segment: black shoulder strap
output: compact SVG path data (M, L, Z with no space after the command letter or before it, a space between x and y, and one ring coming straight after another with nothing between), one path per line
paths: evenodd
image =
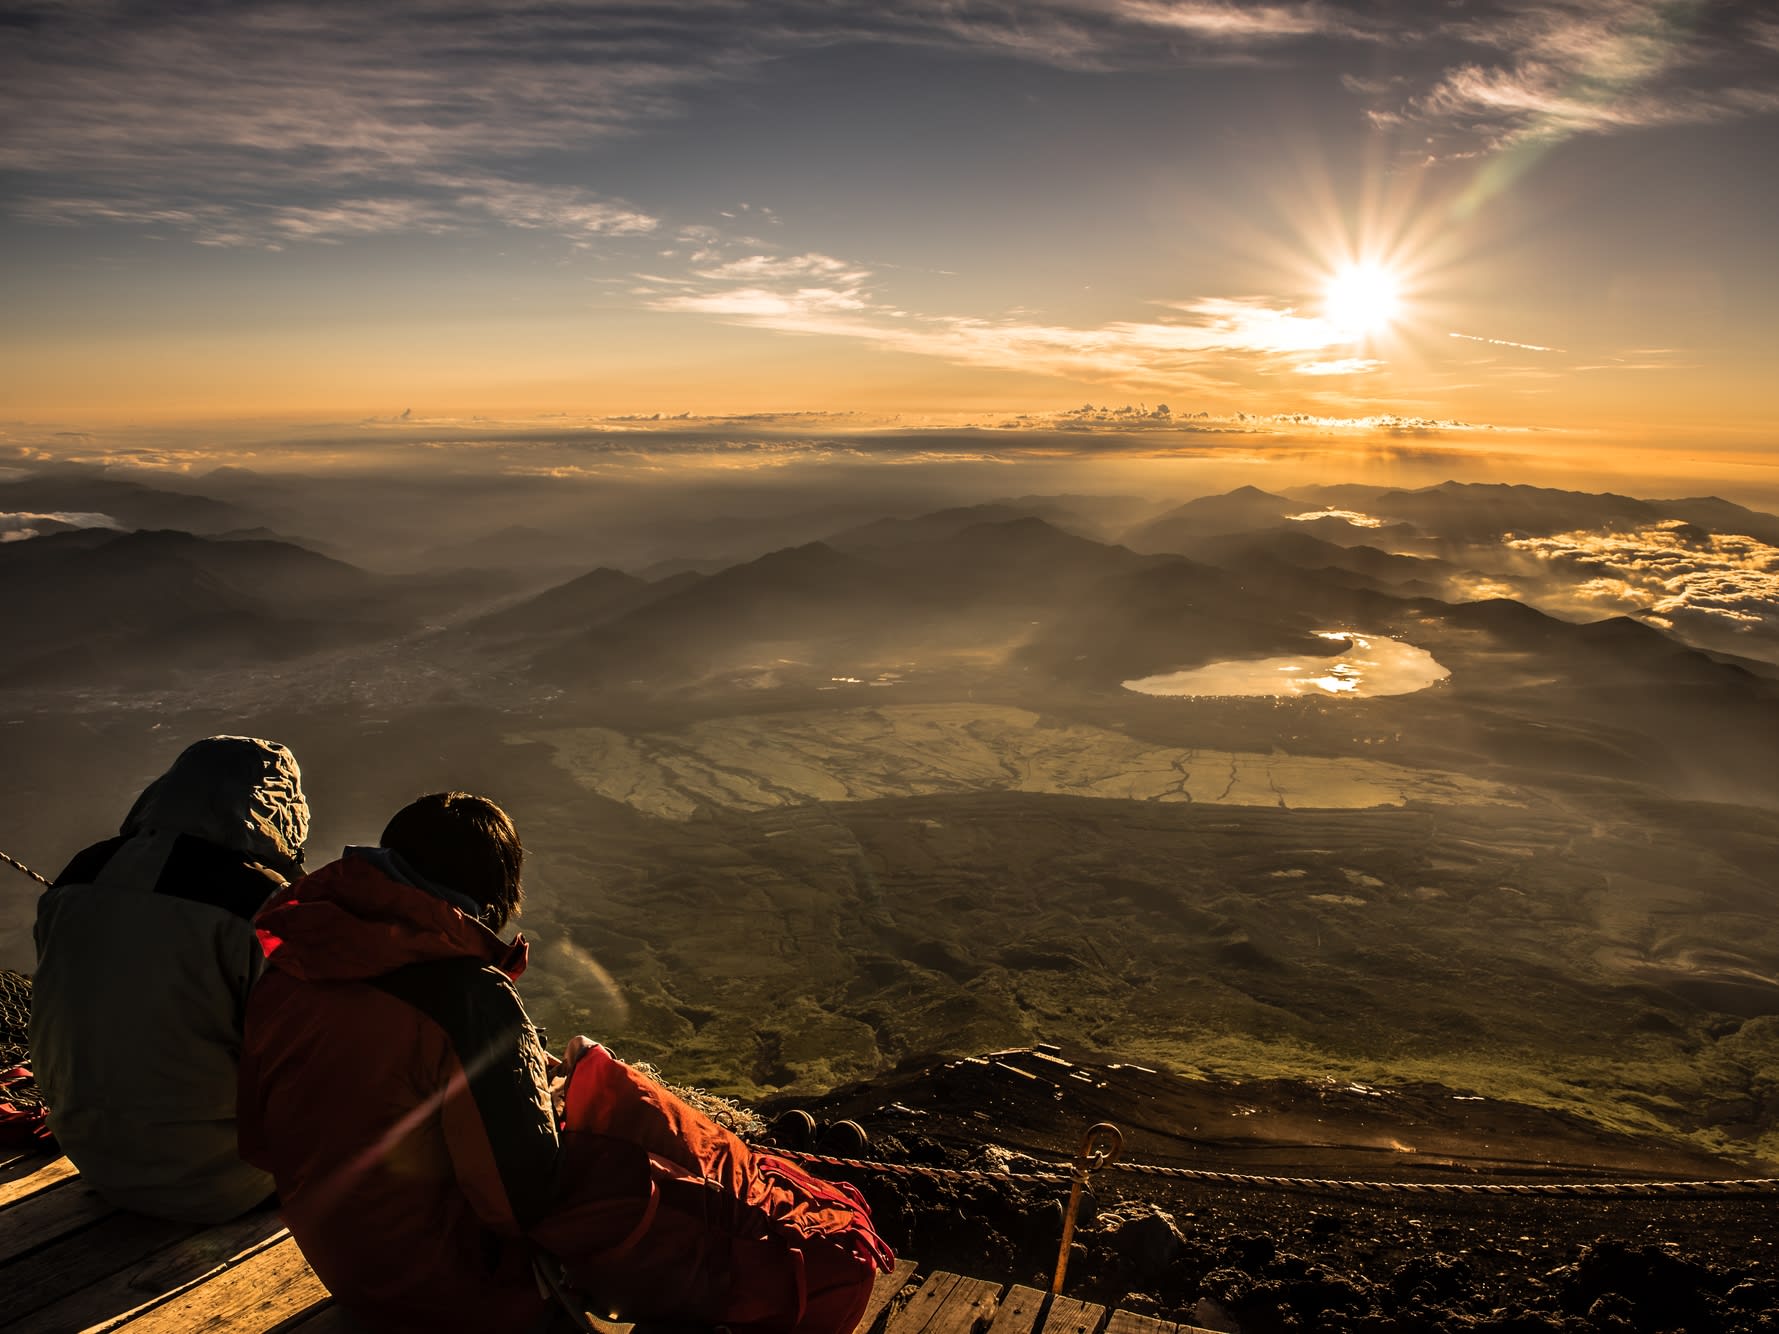
M53 881L53 887L92 882L119 847L128 840L125 836L117 836L92 845L77 853L74 857Z
M154 886L154 892L214 906L250 921L271 894L287 883L275 872L234 852L191 835L178 836Z
M182 834L176 839L152 886L152 892L213 906L250 921L272 893L287 883L274 871L237 853L192 835ZM95 844L79 852L54 880L53 887L96 883L115 854L130 838L119 836Z
M540 1218L552 1202L556 1184L558 1139L549 1103L542 1048L511 980L500 970L463 957L407 965L373 980L371 985L414 1006L444 1029L465 1074L515 1218L523 1228Z

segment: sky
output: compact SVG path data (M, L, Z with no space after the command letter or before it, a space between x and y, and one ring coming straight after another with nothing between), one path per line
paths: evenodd
M20 458L149 440L221 443L305 431L425 438L647 428L652 419L794 422L815 430L1030 429L1063 453L1093 432L1175 447L1196 438L1448 442L1453 449L1610 460L1681 476L1706 460L1772 480L1779 453L1771 368L1779 358L1779 4L1628 0L1095 1L742 3L737 0L257 3L0 0L0 442Z

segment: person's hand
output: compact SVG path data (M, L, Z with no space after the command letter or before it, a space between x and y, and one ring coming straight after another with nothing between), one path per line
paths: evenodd
M567 1045L561 1058L548 1057L550 1078L549 1092L554 1115L559 1124L565 1112L567 1086L574 1070L582 1058L597 1045L592 1039L584 1035L576 1035Z
M583 1056L597 1045L592 1039L582 1034L578 1034L570 1040L565 1049L559 1072L561 1078L566 1082Z

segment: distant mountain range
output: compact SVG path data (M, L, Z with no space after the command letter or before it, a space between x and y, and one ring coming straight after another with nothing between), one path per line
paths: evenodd
M502 626L523 623L542 629L550 609L593 602L598 626L541 653L536 664L546 676L570 680L653 672L695 672L723 662L734 663L767 644L822 643L856 653L878 653L920 645L956 648L1003 639L1072 602L1095 596L1106 581L1135 570L1182 561L1148 557L1064 532L1035 517L957 527L955 515L874 527L878 543L849 552L823 542L788 548L703 578L689 574L639 588L618 583L609 571L548 592L503 615Z
M254 525L253 515L231 504L204 495L168 490L142 483L110 477L87 470L51 471L17 480L0 481L0 512L78 511L102 513L124 528L183 530L196 533L217 533Z
M1244 533L1276 526L1304 508L1299 502L1246 485L1224 495L1203 497L1184 503L1148 521L1127 534L1124 541L1134 549L1149 552L1179 550L1185 545L1205 538Z
M241 535L207 537L179 531L85 528L0 544L0 612L19 630L0 643L0 681L19 683L149 680L170 669L292 659L312 651L414 632L431 616L508 590L508 581L488 578L404 579L379 576L288 542Z
M1024 519L1042 520L1055 528L1078 535L1094 536L1099 525L1082 517L1076 508L1060 501L1034 497L1023 500L950 508L911 518L884 518L839 532L825 539L829 546L852 551L906 546L916 542L942 541L975 526L1008 523Z
M1779 518L1711 497L1654 501L1534 487L1449 482L1417 490L1344 485L1279 494L1249 486L1168 508L1129 529L1122 546L1103 539L1108 528L1146 508L1132 497L1032 496L858 523L733 564L681 561L676 572L653 578L605 565L538 589L553 560L569 558L554 529L517 525L435 551L443 562L403 576L377 575L291 541L231 503L96 473L67 472L0 483L0 502L20 512L103 512L123 527L69 530L0 545L0 603L35 632L0 652L0 670L14 679L152 671L156 664L257 659L452 625L457 644L488 649L562 684L655 681L667 687L740 665L815 651L838 661L924 653L992 655L1061 682L1110 690L1126 678L1245 655L1331 651L1316 630L1436 624L1485 635L1505 652L1567 655L1598 679L1635 668L1651 679L1703 682L1730 670L1761 678L1774 658L1759 630L1670 628L1570 610L1572 582L1587 577L1503 546L1502 533L1628 532L1653 523L1779 541ZM273 485L252 475L221 479L243 495ZM706 524L731 537L768 521ZM167 515L180 515L202 534L164 530ZM798 512L794 526L808 530L815 514ZM1601 629L1568 624L1606 618Z
M0 671L10 678L78 679L89 675L135 677L163 667L241 657L273 657L340 640L345 621L366 618L373 581L362 570L286 543L251 540L222 541L180 532L83 529L0 546L0 602L9 620L29 631L7 637L0 654Z

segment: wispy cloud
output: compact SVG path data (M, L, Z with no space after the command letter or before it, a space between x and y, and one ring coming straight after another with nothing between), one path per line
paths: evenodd
M186 235L197 244L218 247L259 247L274 249L301 242L336 244L358 237L389 234L440 235L490 221L521 229L546 230L580 244L596 236L629 236L653 231L658 220L632 207L563 187L535 188L519 182L479 177L473 186L457 190L439 186L428 197L345 197L316 205L297 201L197 200L160 203L143 191L135 199L44 195L23 201L18 214L33 221L69 225L96 222L112 222Z
M780 32L791 29L805 36L824 27L832 39L892 41L947 46L1084 71L1248 62L1255 53L1316 38L1376 38L1390 31L1360 3L1303 0L1297 3L1248 3L1235 0L1031 0L1018 6L954 0L909 0L894 6L839 2L820 7L783 5Z
M514 228L549 231L571 238L638 235L654 232L660 223L654 217L622 201L606 200L578 187L518 182L487 174L430 177L424 181L450 198L460 210L477 210Z
M1158 319L1115 321L1091 327L1045 322L1015 313L995 318L912 312L881 297L873 269L823 254L785 256L757 253L717 260L706 250L703 262L678 275L641 274L632 294L656 311L698 314L781 332L862 340L892 350L942 358L955 364L1016 370L1089 382L1170 389L1227 388L1234 373L1297 370L1314 375L1363 373L1383 364L1367 357L1324 358L1326 350L1352 347L1352 334L1328 320L1258 298L1211 298L1159 306L1169 313Z
M632 7L590 5L577 10L538 2L484 8L445 0L415 0L395 22L389 10L332 0L207 8L115 5L96 0L27 6L31 41L11 43L5 99L11 127L0 164L13 169L84 170L102 175L131 169L119 153L134 153L136 166L178 171L227 164L243 171L298 157L309 178L437 166L491 153L527 153L562 147L564 136L603 135L672 109L674 91L724 63L719 52L692 50L663 38L660 23Z
M638 122L672 113L678 91L732 63L719 49L687 50L664 40L655 21L632 7L594 7L584 15L541 3L482 8L445 0L420 0L399 12L349 3L276 3L199 9L72 1L19 7L14 21L27 37L8 41L0 60L0 169L14 174L16 210L38 220L128 222L182 231L210 244L272 244L399 231L424 233L492 223L581 237L647 231L653 218L584 184L543 180L521 168L538 156L620 133Z
M1206 3L1202 0L1121 0L1111 6L1112 12L1127 22L1163 30L1170 30L1229 41L1262 42L1318 35L1355 35L1366 30L1354 18L1327 4Z
M1344 376L1371 373L1386 364L1380 360L1356 357L1304 363L1293 367L1294 373L1315 376Z
M1442 153L1467 157L1479 142L1495 149L1536 149L1578 135L1618 133L1647 127L1718 122L1779 111L1772 47L1765 44L1769 23L1737 8L1650 4L1642 0L1546 0L1537 4L1501 0L1446 24L1442 36L1465 45L1472 54L1445 66L1417 90L1393 86L1374 86L1373 119L1387 123L1414 123L1433 130Z
M28 199L19 208L20 215L38 222L73 224L98 221L126 224L163 232L185 234L197 244L218 247L256 246L277 249L290 242L337 243L354 237L384 233L436 234L451 230L458 222L453 212L423 200L395 198L347 198L320 205L294 203L251 205L238 202L207 202L194 199L172 204L141 198L133 200L50 196Z
M1332 73L1359 46L1396 52L1391 72L1348 79L1378 118L1427 126L1439 151L1779 112L1773 73L1779 26L1768 14L1627 0L1485 0L1463 7L1343 0L1032 0L1017 6L983 0L788 0L742 5L733 1L513 0L492 7L463 0L412 0L395 9L348 0L272 0L236 5L125 4L107 0L14 0L6 13L13 36L0 50L0 169L13 174L12 206L42 220L137 222L228 245L338 239L390 230L430 232L491 224L559 233L577 241L647 230L654 217L571 168L589 148L675 119L710 85L760 79L787 56L879 45L942 49L971 57L1111 73L1267 59Z
M863 42L952 47L1024 61L1107 69L1156 60L1156 34L1171 34L1165 61L1209 60L1254 44L1350 28L1338 9L1311 3L1246 6L1197 0L1045 0L1022 7L923 0L887 7L859 0L790 0L742 7L727 0L672 0L639 7L624 0L518 0L487 7L456 0L412 0L397 11L347 0L277 0L233 6L133 5L99 0L21 0L8 8L13 37L0 52L0 169L19 174L15 202L38 220L136 222L188 231L214 245L344 237L382 230L434 231L489 221L580 236L622 234L653 221L640 209L602 198L595 182L536 175L528 167L677 116L695 88L756 73L783 55Z
M1449 337L1466 341L1541 353L1561 353L1563 349L1547 346L1496 338L1479 336L1453 331L1448 334Z
M1596 361L1575 366L1577 372L1619 371L1624 372L1640 372L1695 369L1700 363L1681 350L1670 348L1638 348L1608 354Z

